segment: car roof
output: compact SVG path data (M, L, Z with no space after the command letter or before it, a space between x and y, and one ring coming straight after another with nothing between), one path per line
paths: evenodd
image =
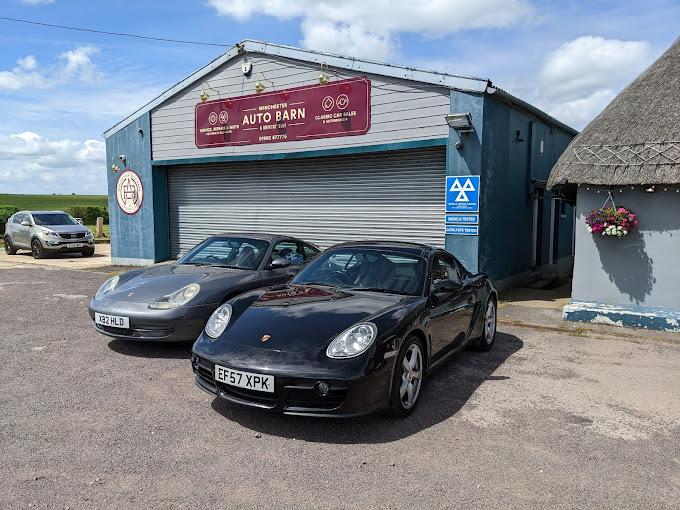
M36 211L30 210L22 210L24 211L19 211L16 213L20 213L41 214L56 214L54 213L61 214L68 214L63 211L59 210L34 210Z
M445 251L433 246L417 243L401 241L379 240L367 240L363 241L349 242L338 244L328 249L332 249L342 247L359 247L368 249L397 251L405 253L427 257L433 252L438 251Z
M226 233L221 233L210 236L210 238L215 237L245 237L254 239L258 239L272 241L280 239L294 239L299 240L303 242L308 242L293 236L286 235L280 234L262 233L240 232L224 232Z

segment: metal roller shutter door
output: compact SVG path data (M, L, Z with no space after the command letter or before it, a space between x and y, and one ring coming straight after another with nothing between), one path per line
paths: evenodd
M173 166L168 170L170 249L172 257L187 250L210 235L223 232L272 232L297 236L325 248L339 242L369 239L409 241L444 246L444 228L446 157L445 146L375 153L298 159Z

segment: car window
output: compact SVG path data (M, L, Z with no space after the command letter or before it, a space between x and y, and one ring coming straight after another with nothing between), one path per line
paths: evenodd
M277 243L275 246L272 253L272 260L276 258L284 258L290 261L292 265L300 265L305 263L304 255L298 252L298 245L295 241L288 240Z
M356 248L345 248L325 252L312 261L294 280L293 284L321 284L345 288L378 290L413 295L418 295L422 292L424 275L425 261L419 257L387 251L382 251L373 249L367 250Z
M305 262L308 262L318 255L321 251L310 245L306 244L303 243L303 247L304 257Z
M462 274L460 268L453 258L438 253L433 259L431 274L432 285L436 285L443 280L452 280L457 281L462 278Z
M253 270L258 267L270 244L268 241L245 238L233 238L219 237L209 239L193 249L178 262L184 264L207 265Z
M40 214L33 214L33 218L36 225L40 226L61 225L77 225L78 223L74 218L67 214L63 213L42 213Z
M15 214L13 218L13 223L18 224L19 224L23 221L22 220L23 215L19 214Z

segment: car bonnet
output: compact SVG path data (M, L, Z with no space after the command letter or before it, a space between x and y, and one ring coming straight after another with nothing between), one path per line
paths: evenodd
M235 319L225 334L224 339L229 342L257 348L277 350L284 352L304 352L312 349L326 346L332 339L354 324L392 306L408 297L401 295L356 291L345 291L337 288L317 286L288 286L271 289L260 296L254 303Z

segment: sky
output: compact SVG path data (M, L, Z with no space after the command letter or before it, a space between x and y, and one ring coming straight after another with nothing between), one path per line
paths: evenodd
M0 19L0 193L33 194L107 194L105 145L102 133L243 39L253 39L414 67L490 79L494 85L539 108L575 129L582 130L620 91L650 65L680 36L680 1L676 0L555 0L262 0L134 1L96 2L80 0L0 0L0 17L102 31L215 44L211 45L181 44L61 29Z

